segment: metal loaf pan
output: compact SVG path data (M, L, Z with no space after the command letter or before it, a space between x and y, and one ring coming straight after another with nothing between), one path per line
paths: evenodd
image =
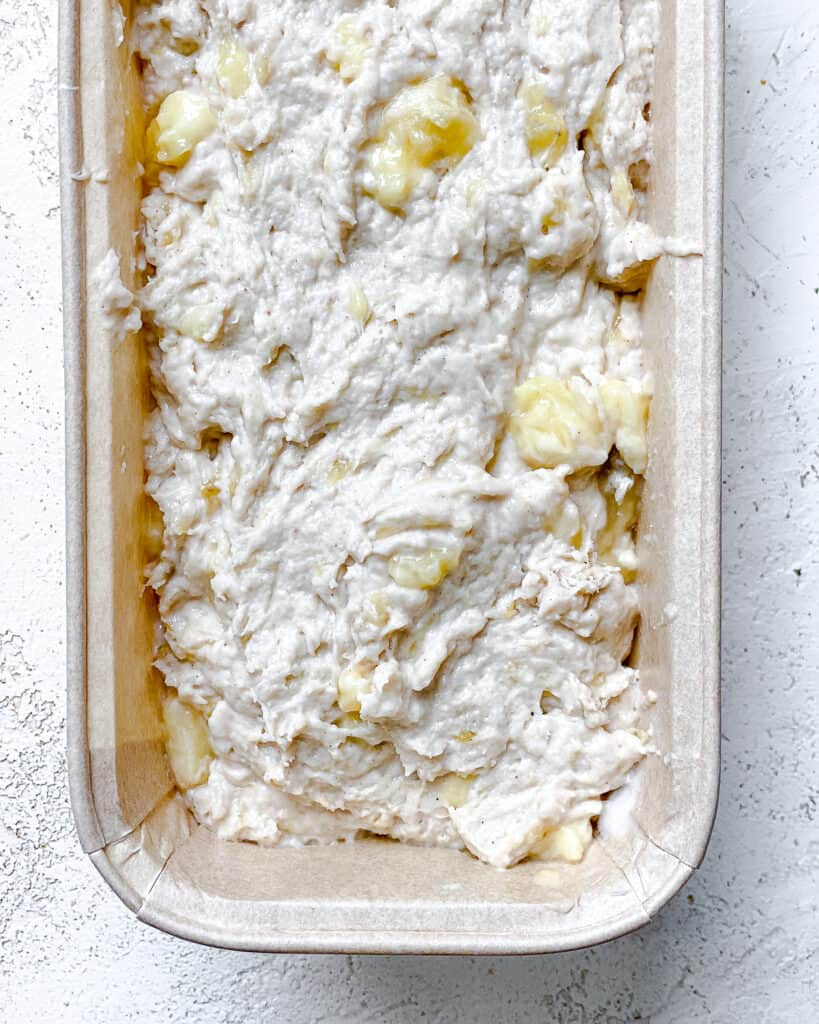
M280 849L225 843L194 822L174 788L166 765L151 658L152 611L142 583L143 421L149 402L141 338L114 339L93 290L93 270L112 247L118 254L125 283L131 284L141 182L137 170L143 129L135 60L118 41L110 0L61 0L60 71L68 487L69 760L72 802L82 845L115 892L140 919L175 935L218 946L259 951L506 954L550 952L581 947L623 935L650 920L680 887L703 858L715 810L719 768L719 539L722 33L722 0L663 0L653 112L656 158L651 216L661 232L701 241L703 256L661 260L652 276L645 303L645 327L657 385L650 431L651 454L640 539L644 566L643 617L634 654L645 685L658 693L653 725L665 757L649 757L638 772L633 828L594 844L582 865L544 869L531 862L500 873L460 853L374 841L328 848Z

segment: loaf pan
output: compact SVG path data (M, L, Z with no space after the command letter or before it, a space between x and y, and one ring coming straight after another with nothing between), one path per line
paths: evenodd
M140 196L138 164L143 130L136 62L121 39L109 0L62 0L60 12L60 107L66 391L67 395L68 751L72 805L82 846L115 892L139 919L177 936L222 947L256 951L503 954L552 952L582 947L624 935L650 920L684 883L702 859L715 813L719 772L719 584L722 20L721 0L663 0L653 105L655 164L649 216L660 233L695 240L700 256L659 260L645 298L645 335L656 382L641 532L642 618L634 654L643 685L658 694L652 722L662 756L650 756L633 775L631 823L598 839L581 865L523 864L502 873L456 851L420 848L375 840L324 848L279 849L222 841L194 821L172 783L165 757L151 650L154 614L143 584L143 422L149 403L144 347L139 336L113 337L94 285L94 269L113 248L126 284L135 286L134 254Z

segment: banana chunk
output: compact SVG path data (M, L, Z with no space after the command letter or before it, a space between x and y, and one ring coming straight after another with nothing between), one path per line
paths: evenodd
M353 667L343 671L339 676L337 684L337 703L342 711L349 714L356 714L361 712L361 697L372 691L372 681L369 675L358 668Z
M438 586L453 568L457 567L461 553L453 549L434 549L420 554L397 555L390 559L389 572L393 580L402 587L427 590Z
M232 98L237 99L245 94L251 83L251 64L249 54L237 39L224 40L220 48L217 66L217 76L222 89Z
M176 697L168 697L164 702L163 711L166 734L166 747L172 771L180 790L186 791L207 781L213 756L206 719L199 710L185 703Z
M216 119L204 95L186 90L179 90L166 97L148 129L146 139L148 155L159 163L180 168L189 158L195 147L212 133L216 127Z
M648 394L634 391L622 380L606 379L599 385L599 394L607 417L615 429L614 442L623 459L633 472L640 474L645 472L648 460L647 431L650 398Z
M545 167L552 167L564 153L568 140L568 132L565 119L539 84L533 83L522 87L519 94L524 106L525 114L525 125L528 147L531 155L542 162Z
M532 468L555 468L564 464L572 471L599 466L605 463L614 444L631 470L639 474L644 474L648 460L647 429L650 395L633 389L625 381L605 379L596 387L577 376L563 380L548 377L532 377L515 389L510 429L521 457Z
M351 14L341 17L335 28L333 39L327 50L327 57L332 66L337 70L342 79L348 82L353 81L360 73L372 45L366 29Z
M375 144L370 155L371 184L368 190L386 208L400 207L407 199L427 168L440 164L445 171L455 166L477 142L479 135L478 123L471 111L465 93L448 76L440 75L417 84L407 86L384 110Z
M561 861L572 864L579 863L583 858L592 840L593 831L590 819L582 819L547 831L539 841L532 847L532 854L539 859L550 861Z
M442 800L452 809L456 810L464 805L468 798L472 777L455 774L451 774L444 777L440 784L439 793Z
M561 380L548 377L532 377L514 390L514 407L510 428L521 458L533 468L553 468L566 464L573 470L601 465L606 461L613 442L613 432L601 410L593 387L578 377Z

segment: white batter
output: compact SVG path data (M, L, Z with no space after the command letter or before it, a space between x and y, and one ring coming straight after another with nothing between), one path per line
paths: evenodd
M372 833L418 843L467 848L487 863L505 867L530 854L579 860L604 794L618 788L651 743L641 728L637 672L625 666L636 621L634 523L650 383L640 354L639 303L618 293L637 289L663 245L640 219L650 154L649 110L656 4L647 0L368 0L362 1L162 0L139 8L130 38L144 61L145 104L158 119L148 133L144 244L150 278L138 302L155 340L152 368L157 407L149 426L148 489L164 515L164 550L150 572L165 627L157 661L175 698L167 701L170 758L197 818L225 837L271 843L333 842Z

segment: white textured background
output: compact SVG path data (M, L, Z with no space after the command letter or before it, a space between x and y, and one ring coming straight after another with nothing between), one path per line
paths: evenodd
M819 543L819 110L819 6L816 0L729 0L727 31L727 148L724 473L724 731L722 796L716 831L705 863L683 893L643 931L598 949L558 956L484 960L460 958L272 957L208 950L170 939L133 921L76 846L67 798L64 765L63 459L56 108L56 0L0 0L0 406L0 1020L5 1024L128 1024L232 1024L450 1021L569 1024L614 1024L638 1020L661 1024L812 1024L819 1019L819 919L816 908L819 874Z

